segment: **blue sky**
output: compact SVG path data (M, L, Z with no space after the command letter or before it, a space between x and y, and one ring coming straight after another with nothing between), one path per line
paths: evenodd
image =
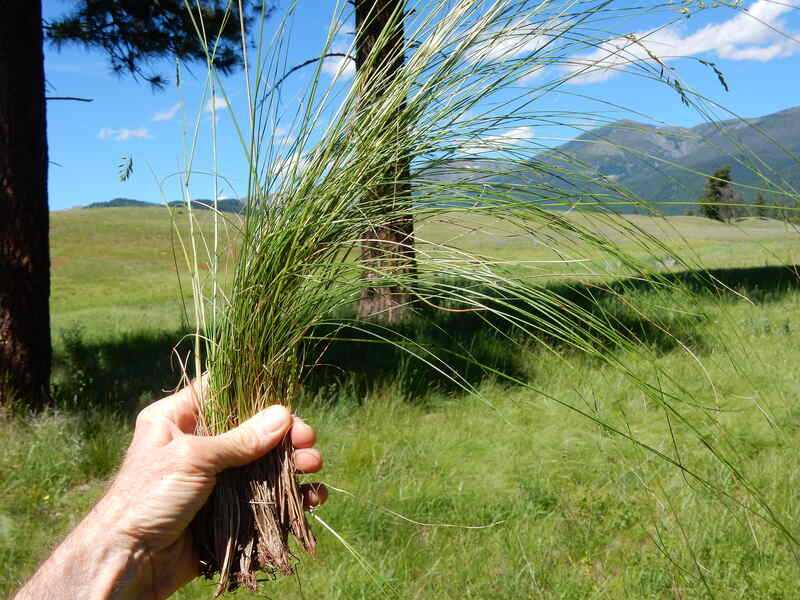
M46 46L46 73L50 95L89 97L94 102L49 101L48 126L51 162L49 188L51 210L58 210L122 196L155 202L181 197L174 173L181 171L195 124L199 124L200 138L193 165L192 197L237 197L246 194L246 161L230 117L246 119L246 92L240 74L224 79L229 105L219 97L216 101L218 168L230 183L214 189L210 178L201 174L213 168L210 139L212 119L202 66L190 66L191 73L183 69L180 89L174 85L154 94L146 84L112 74L103 53L70 46L59 51ZM800 11L796 0L754 0L741 5L747 12L724 6L699 11L689 3L691 18L684 17L679 4L655 14L643 15L631 10L631 17L607 25L615 38L590 53L580 54L581 60L595 67L541 102L541 110L596 110L599 105L583 99L586 95L624 106L667 123L691 127L702 120L694 110L682 106L674 92L665 86L620 72L620 57L648 60L644 47L657 55L695 89L739 115L753 117L800 105ZM290 22L292 32L286 47L286 65L294 65L319 54L336 4L335 0L301 0ZM314 71L309 67L287 79L281 90L281 110L291 114ZM135 173L128 181L119 182L117 167L123 156L133 156ZM61 15L71 4L63 0L44 0L45 19ZM731 91L724 93L713 72L696 59L712 60L724 74ZM515 135L545 135L545 127L534 121L516 127ZM341 66L335 58L324 63L321 78L325 86ZM341 34L334 39L333 50L345 50L353 38ZM516 55L526 49L518 44L512 49L495 49L498 56ZM175 72L175 66L167 61L155 67L169 77ZM289 142L290 132L278 122L274 134ZM644 43L630 45L628 34L633 34ZM347 86L347 69L340 73L341 86ZM346 18L341 31L353 31ZM275 29L281 14L268 25ZM557 136L570 137L572 133L558 131Z

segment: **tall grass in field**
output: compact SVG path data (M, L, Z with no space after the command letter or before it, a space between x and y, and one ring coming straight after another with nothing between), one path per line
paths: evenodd
M495 379L530 388L532 398L546 399L531 380L483 361L476 349L453 344L444 349L409 335L408 322L427 322L444 336L457 334L456 316L522 352L534 345L549 348L568 367L575 351L624 375L645 400L661 408L669 445L628 428L625 416L563 398L547 397L673 465L687 480L733 510L770 522L794 545L795 535L737 466L735 443L718 417L722 404L698 357L692 391L658 365L658 342L696 354L691 341L672 328L677 316L692 314L692 306L665 306L658 291L681 289L691 299L692 283L665 276L658 261L687 266L654 232L641 229L615 212L615 205L634 205L651 214L654 209L609 178L600 177L574 156L546 157L546 144L533 135L530 124L585 127L605 122L606 115L537 110L539 105L571 82L602 69L632 69L669 87L678 102L705 106L650 50L643 59L600 61L590 53L616 39L613 23L639 13L662 14L667 22L682 15L670 7L635 7L608 2L420 0L370 3L348 54L358 55L361 31L378 31L350 82L344 64L330 86L322 85L322 60L289 122L294 142L284 148L273 141L278 124L288 120L275 87L287 69L288 19L279 24L270 42L261 30L242 32L244 48L255 45L245 66L246 121L235 121L249 175L246 212L237 226L241 242L231 260L223 251L223 228L229 225L220 214L211 236L197 226L180 242L193 274L196 326L195 371L208 370L208 394L202 408L200 434L216 434L230 429L272 403L291 405L300 384L326 362L326 349L343 338L394 344L456 386L475 391L463 367L486 369ZM257 572L291 574L290 532L311 553L315 542L303 512L288 441L256 465L223 474L213 496L194 525L194 538L207 576L220 575L217 594L239 586L257 587ZM470 222L478 216L494 218L499 230L549 253L549 259L521 260L466 250L462 240L472 234ZM189 3L209 53L208 91L213 97L227 94L213 69L214 33L203 30L202 12ZM696 470L684 449L699 446L715 458L715 469ZM329 51L351 8L339 3L322 52ZM356 305L375 295L389 297L386 310L363 313ZM426 223L447 223L453 235L448 239L426 238ZM593 210L591 224L552 209ZM627 295L636 286L651 286L653 294ZM563 278L562 290L537 284ZM646 40L633 40L633 48L646 47ZM607 284L622 276L628 283ZM239 12L232 2L231 19Z

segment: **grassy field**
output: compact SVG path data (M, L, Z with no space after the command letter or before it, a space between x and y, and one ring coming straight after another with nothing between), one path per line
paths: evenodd
M800 446L800 376L795 365L800 352L800 284L795 272L799 233L779 222L754 220L728 225L691 217L630 217L638 226L677 249L687 262L707 266L732 291L725 293L688 284L660 291L644 285L625 288L628 304L612 307L626 323L639 323L640 342L615 358L628 373L564 346L511 345L462 321L444 324L470 338L464 342L519 378L518 384L474 373L475 394L462 393L418 366L389 354L369 362L367 380L354 373L306 385L298 411L316 427L327 464L321 478L333 489L328 503L315 513L362 557L368 568L319 522L312 523L320 539L318 559L301 558L298 576L267 585L269 598L793 598L799 576L796 545L786 539L798 533L797 457ZM178 368L170 353L186 329L173 249L170 219L162 208L85 210L52 213L53 277L52 306L59 408L29 421L13 415L0 416L0 563L0 596L8 595L99 496L128 442L134 412L177 382ZM553 259L553 241L507 228L502 221L442 219L421 224L420 237L463 245L501 258ZM568 240L558 251L582 263L542 264L541 283L552 286L580 279L586 273L621 271L609 258L584 253ZM598 217L570 216L611 238L620 234ZM180 592L178 598L208 598L211 584L199 580ZM668 257L630 248L661 269L680 270ZM666 401L654 402L634 381L647 381ZM636 322L631 307L646 307L654 321ZM736 467L735 473L708 452L715 447ZM681 464L690 474L654 454L655 450Z

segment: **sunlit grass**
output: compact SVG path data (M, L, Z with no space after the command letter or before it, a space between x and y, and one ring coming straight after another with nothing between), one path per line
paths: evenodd
M437 392L411 397L401 383L389 382L361 397L346 387L308 390L297 409L317 428L327 462L322 479L356 496L335 492L319 513L405 598L673 598L702 598L708 595L694 561L700 564L708 585L717 598L791 598L798 573L792 550L773 528L725 505L701 486L689 486L679 471L598 425L544 398L545 394L584 408L613 424L624 424L641 439L668 453L673 442L663 430L663 408L648 400L618 371L571 353L569 360L531 347L524 355L527 376L540 393L489 379L480 384L480 396ZM800 350L800 297L795 288L770 290L767 276L760 291L744 279L737 288L759 298L755 305L734 297L701 296L694 309L707 317L690 322L695 347L718 390L714 398L688 355L676 347L656 357L659 367L685 386L684 399L718 404L720 419L735 441L737 466L764 492L789 524L798 522L797 479L794 467L800 436L797 405L800 382L793 360ZM5 566L0 593L6 596L100 493L129 438L130 418L79 409L48 414L26 424L13 417L0 421L5 450L0 459L0 550ZM375 583L337 542L319 527L320 558L303 560L299 581L291 578L270 585L267 592L278 597L375 598ZM685 461L725 476L701 446L681 438ZM498 523L484 530L415 525L387 513L385 508L421 523L476 526ZM176 597L205 599L212 588L199 580ZM668 306L683 304L685 297L667 292L651 297ZM110 346L118 342L111 333L103 341ZM765 419L761 409L770 411L774 427ZM729 479L727 489L736 494L736 483Z
M113 332L123 332L146 323L157 330L181 327L181 303L172 236L173 221L166 209L107 208L103 209L60 211L51 214L51 229L53 290L51 295L54 341L58 345L58 331L79 322L88 337L104 337ZM737 225L718 223L696 217L670 217L662 220L653 217L627 216L643 228L660 232L679 253L684 252L709 268L765 266L798 262L797 240L800 233L778 221L749 220ZM491 217L478 216L453 220L444 215L420 224L420 231L426 238L442 243L451 243L468 251L485 253L507 260L553 260L554 253L517 228ZM560 272L575 274L587 269L582 264L540 263L545 276L557 279ZM177 262L185 302L190 303L191 288L184 264ZM574 259L586 258L602 262L606 258L594 249L573 250ZM574 215L567 218L585 221L592 216Z
M470 179L499 170L526 167L542 148L535 143L501 147L496 132L537 117L534 101L577 74L567 69L558 80L524 89L516 85L543 65L559 64L604 42L593 27L616 16L616 7L603 5L449 2L422 1L407 21L406 64L380 84L363 68L349 87L321 90L314 79L294 118L298 142L277 152L269 135L281 112L270 87L287 40L279 36L270 53L258 39L255 64L242 80L250 104L247 119L234 123L242 139L250 205L233 253L226 255L218 234L222 221L178 221L172 260L189 270L178 277L194 300L180 322L194 329L193 373L210 372L210 394L201 412L203 434L224 432L272 402L290 403L299 381L307 385L299 404L333 440L329 472L340 501L320 513L331 528L318 529L328 555L302 580L302 590L326 597L375 597L377 590L402 597L572 596L629 597L749 592L761 563L725 571L723 547L771 548L773 559L788 562L797 544L794 507L765 477L776 465L757 463L761 448L783 449L786 437L777 426L784 405L756 386L758 365L779 349L775 339L794 329L788 321L767 334L775 346L762 349L740 316L754 307L741 295L751 293L757 302L781 303L794 296L794 279L767 266L793 262L794 232L780 224L757 221L722 226L691 218L623 217L604 208L603 198L649 208L608 179L584 199L547 176L536 176L524 190ZM141 255L122 253L116 265L104 256L87 256L71 268L99 271L89 298L135 308L146 304L152 279L126 291L111 274L145 270ZM411 294L419 305L394 328L363 324L352 318L360 291L376 285L362 277L366 272ZM415 247L419 276L353 259L354 253L409 216L416 222ZM490 47L507 42L520 19L552 42L519 60L488 59ZM102 372L78 344L65 343L65 363L85 361L88 392L95 392ZM490 161L473 160L468 178L436 178L488 140ZM575 156L547 166L559 178L595 181ZM414 172L413 188L396 186L401 161ZM678 91L683 102L701 101L669 78L647 73ZM275 585L276 593L294 594L298 583L287 579ZM542 207L579 201L580 209L560 213ZM481 105L480 100L512 89L517 96ZM422 360L423 367L390 354L399 348ZM784 390L793 380L773 373L770 382ZM64 393L72 392L81 379L65 376ZM211 72L208 93L225 95ZM68 296L56 299L74 312L82 309ZM161 252L154 262L162 277L168 263ZM392 343L363 346L369 335ZM366 355L361 375L351 356ZM586 115L562 114L563 124ZM116 354L97 348L104 361ZM397 514L429 525L411 525ZM729 269L756 265L764 271ZM191 176L192 152L183 178Z

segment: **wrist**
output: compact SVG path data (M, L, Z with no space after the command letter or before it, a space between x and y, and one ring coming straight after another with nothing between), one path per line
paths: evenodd
M41 598L79 598L83 600L154 600L149 554L144 547L129 536L125 535L113 521L113 513L104 512L102 500L57 548L16 596L16 600L33 600ZM61 596L61 590L69 590L69 596Z
M121 502L116 502L115 496L107 495L93 509L78 529L83 544L88 543L92 549L86 549L90 556L95 556L96 563L99 567L95 575L99 588L104 593L96 597L117 600L139 599L144 600L154 600L151 557L146 545L128 532L124 527L126 512Z

